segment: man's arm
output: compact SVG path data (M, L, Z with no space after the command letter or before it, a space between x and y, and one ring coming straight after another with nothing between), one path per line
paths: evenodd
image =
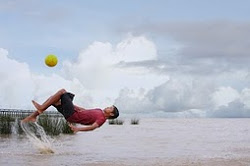
M96 122L91 125L86 127L78 127L74 126L71 124L69 125L72 131L75 133L79 131L91 131L99 127L99 126Z

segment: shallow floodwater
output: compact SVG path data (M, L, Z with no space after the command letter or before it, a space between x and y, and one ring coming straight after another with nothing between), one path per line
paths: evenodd
M113 165L115 166L120 165L167 165L171 166L178 165L208 165L215 166L230 165L234 166L243 165L250 165L250 119L141 119L139 125L130 125L129 119L122 125L109 125L106 123L103 127L91 132L80 132L74 135L62 135L55 137L51 140L53 151L56 153L48 154L41 154L39 150L24 136L0 137L0 166L54 166L60 165L65 166L71 165L72 166L93 166L102 165L106 166Z

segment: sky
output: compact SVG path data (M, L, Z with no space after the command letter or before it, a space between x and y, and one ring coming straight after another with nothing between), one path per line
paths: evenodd
M99 1L95 0L50 1L46 0L0 0L0 108L34 109L31 103L32 98L40 103L58 90L64 88L76 95L74 103L85 108L103 108L115 104L121 112L122 117L139 117L194 118L198 117L227 118L250 118L250 76L249 71L250 53L250 1L246 0L146 0L128 0L124 1L110 0ZM52 68L46 66L43 61L48 54L55 54L58 58L58 65Z

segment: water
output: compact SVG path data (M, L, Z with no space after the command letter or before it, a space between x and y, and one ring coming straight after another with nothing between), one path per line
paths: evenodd
M81 166L93 166L102 165L106 166L113 165L160 165L164 166L187 165L207 165L216 166L229 165L233 166L250 165L250 119L141 119L139 125L130 125L128 119L125 124L120 126L104 124L101 128L91 132L83 132L72 135L61 135L53 138L54 142L49 140L54 153L41 154L40 150L30 142L26 136L20 137L14 135L11 137L0 137L0 166L10 165L27 166L31 165L42 166L68 165Z
M30 142L39 150L41 154L47 154L54 153L51 142L52 142L52 138L51 138L47 135L46 134L42 126L36 123L38 122L32 123L32 122L30 123L21 123L21 127L25 133Z

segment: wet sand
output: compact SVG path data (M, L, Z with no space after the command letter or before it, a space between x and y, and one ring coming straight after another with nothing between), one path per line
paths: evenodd
M53 138L52 146L55 154L40 154L39 150L30 143L27 138L21 138L17 136L13 136L9 138L0 137L0 166L10 165L27 166L31 165L42 166L68 165L85 166L99 166L122 165L120 166L138 165L181 166L221 166L225 165L230 166L245 166L250 165L250 119L141 119L139 125L130 125L128 119L125 124L120 126L104 124L103 127L92 132L84 132L73 135L62 135Z

